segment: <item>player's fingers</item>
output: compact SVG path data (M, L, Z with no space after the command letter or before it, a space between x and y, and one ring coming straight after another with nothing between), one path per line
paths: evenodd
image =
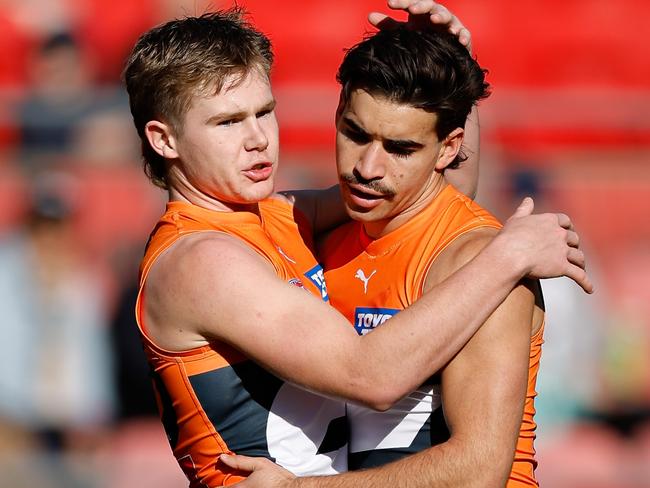
M568 245L574 248L578 248L580 243L580 238L578 234L575 231L571 230L567 230L567 236L566 240Z
M471 35L470 31L466 28L462 27L458 34L458 36L459 42L464 46L465 46L470 53L472 52Z
M569 230L573 230L573 224L570 218L565 214L561 213L557 213L556 215L558 220L558 224L562 227Z
M433 5L427 6L427 4L432 2L427 2L419 0L420 1L415 1L410 3L406 8L409 13L413 15L417 15L429 12L429 8Z
M580 250L572 247L568 250L567 256L567 260L574 265L579 267L582 269L586 269L586 261L584 253Z
M471 42L471 33L462 23L459 19L444 6L432 0L395 0L387 2L390 8L405 10L409 12L409 19L407 25L414 27L427 27L422 21L421 15L428 15L429 20L432 24L444 27L451 33L457 36L462 45L466 46L470 54L472 49ZM388 21L383 14L369 16L370 23L382 29L389 29L395 27L401 23L394 20ZM385 24L380 25L383 21Z
M432 23L447 25L450 32L457 34L464 27L460 20L455 16L444 6L439 4L435 4L429 11Z
M388 30L396 28L400 23L394 19L384 14L377 12L371 12L368 16L368 21L374 26L381 30Z
M429 11L430 21L434 24L446 26L447 30L451 33L457 36L462 45L466 46L469 52L471 53L471 33L462 23L459 18L450 11L443 5L435 4L432 10Z
M429 14L434 12L436 6L436 2L429 0L421 0L410 3L412 4L407 7L408 12L415 15L424 14Z
M367 18L368 20L373 26L378 27L379 24L386 19L390 18L385 14L379 12L375 12L373 11L368 14Z
M580 267L572 265L569 266L565 275L579 285L586 293L590 294L594 292L594 287L589 277L584 269Z
M512 219L524 217L532 214L534 207L534 202L532 198L526 196L522 201L513 214L508 220L512 220Z
M254 458L246 456L231 454L222 454L219 458L220 462L234 469L235 469L247 472L253 472L257 468L259 468L261 463L266 459L264 458Z
M388 0L387 2L389 7L393 9L405 9L409 7L413 2L413 0Z

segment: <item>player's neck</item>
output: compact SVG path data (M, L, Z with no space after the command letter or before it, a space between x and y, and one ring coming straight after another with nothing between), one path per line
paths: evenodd
M181 188L175 188L173 187L169 189L169 201L180 201L201 207L212 211L232 213L233 212L250 212L259 215L259 207L257 202L242 204L225 201L201 192L187 191Z

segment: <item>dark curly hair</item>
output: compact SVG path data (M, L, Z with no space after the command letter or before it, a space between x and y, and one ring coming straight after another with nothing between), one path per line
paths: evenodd
M392 29L380 30L348 50L337 74L337 80L341 85L343 102L347 100L354 90L361 89L374 96L379 96L400 104L405 104L437 114L436 132L440 141L458 127L462 128L473 106L480 100L489 96L489 86L485 79L486 72L452 34L434 29L418 30L403 25ZM460 153L450 167L455 167L466 158Z

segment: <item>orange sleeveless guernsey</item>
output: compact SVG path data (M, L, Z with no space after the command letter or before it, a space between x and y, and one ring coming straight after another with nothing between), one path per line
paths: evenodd
M421 297L427 273L438 255L459 236L481 227L499 228L500 224L493 216L451 186L447 186L423 211L391 233L373 241L366 233L361 222L352 222L337 229L329 235L320 251L332 304L352 323L359 334L367 334ZM350 428L348 464L350 469L366 468L380 465L443 442L450 437L443 417L440 394L440 376L436 375L385 413L349 404L347 410ZM542 335L541 329L531 340L528 385L524 413L508 487L538 486L533 474L536 464L533 445L535 435L534 409L535 385L541 353Z
M232 485L244 477L217 462L219 454L233 452L246 455L267 457L298 475L334 474L346 470L347 438L344 404L312 394L286 383L227 345L216 341L202 347L181 352L168 351L157 346L148 336L144 317L145 285L149 271L162 253L182 237L198 232L222 232L241 240L272 264L279 278L289 283L306 289L325 301L329 300L322 269L311 253L311 230L306 220L289 204L278 199L267 199L259 204L260 216L247 212L216 212L182 202L170 202L150 237L140 269L140 288L136 312L146 354L152 371L159 410L174 455L189 480L191 488Z

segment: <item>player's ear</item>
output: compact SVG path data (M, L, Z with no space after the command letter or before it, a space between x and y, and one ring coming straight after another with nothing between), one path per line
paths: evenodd
M454 161L460 150L464 139L464 128L456 128L443 140L435 167L437 171L442 171Z
M176 141L171 128L168 124L155 120L151 120L145 126L145 135L152 149L161 156L167 159L174 159L179 157L176 147Z

